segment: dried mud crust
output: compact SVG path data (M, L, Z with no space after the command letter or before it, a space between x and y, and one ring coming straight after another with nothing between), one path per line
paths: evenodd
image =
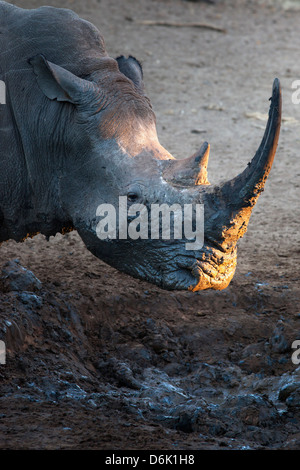
M73 9L96 24L104 34L108 51L112 56L133 54L143 62L146 87L156 113L161 143L177 157L189 156L206 139L212 144L208 179L213 182L236 175L252 157L262 136L264 124L260 114L267 113L273 78L278 75L282 83L284 119L277 156L265 190L254 210L248 232L239 244L237 271L229 287L221 292L168 292L120 273L93 257L86 249L76 232L51 238L49 242L39 235L20 244L11 241L1 245L0 308L0 337L7 345L7 363L0 366L0 449L185 449L300 448L300 380L298 366L291 362L291 343L300 337L299 318L299 170L298 159L300 110L291 101L291 82L297 79L299 48L296 38L300 12L283 9L277 3L266 6L260 2L220 2L152 1L123 2L101 0L82 2L69 0L58 4ZM148 20L196 21L226 28L226 34L211 30L140 25L137 21ZM24 1L15 3L26 8L57 1Z

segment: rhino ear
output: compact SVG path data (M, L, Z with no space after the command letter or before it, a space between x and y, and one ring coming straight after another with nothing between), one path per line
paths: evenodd
M116 61L118 62L119 69L125 76L131 80L140 91L144 91L143 76L143 72L142 67L139 61L132 56L130 56L126 59L124 56L116 57Z
M65 69L46 60L43 55L38 55L28 60L28 61L32 66L37 79L38 84L43 93L51 100L66 101L74 104L78 104L82 101L83 95L91 86L91 82L80 78Z

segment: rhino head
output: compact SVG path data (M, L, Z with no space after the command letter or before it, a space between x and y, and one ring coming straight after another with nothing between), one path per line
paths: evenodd
M154 283L165 289L188 289L194 291L210 288L219 290L227 287L235 272L237 256L237 242L245 233L253 207L263 189L272 165L278 141L281 117L281 93L278 79L274 80L268 121L262 141L254 157L243 172L234 178L219 185L210 185L207 176L209 145L205 142L197 153L183 160L175 160L160 144L157 137L155 116L149 100L145 94L141 66L133 57L113 59L109 57L102 57L87 77L80 77L38 55L30 60L40 88L49 100L56 101L57 113L63 106L68 114L69 127L65 127L63 138L65 158L59 162L59 185L60 203L70 223L79 233L89 250L96 256L116 268L135 277ZM124 214L120 212L120 200L125 213L127 230L131 223L135 224L137 234L137 217L146 210L147 216L138 220L149 222L154 205L176 206L181 208L192 207L194 215L191 226L196 234L196 207L204 207L202 243L194 243L183 233L182 237L177 237L171 229L169 237L151 237L151 229L139 237L121 233L119 225ZM115 208L113 227L114 236L99 236L99 226L111 207Z

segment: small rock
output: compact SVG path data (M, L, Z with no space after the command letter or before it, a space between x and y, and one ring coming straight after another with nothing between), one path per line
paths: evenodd
M41 297L31 292L27 292L25 291L18 294L18 298L23 304L27 305L32 308L41 308L43 301Z
M1 287L4 292L15 291L20 291L35 292L41 290L42 284L40 280L29 270L25 268L20 264L18 260L13 260L8 262L3 266L0 281Z
M292 393L289 396L286 400L286 405L290 408L299 408L300 406L300 388L299 388Z
M134 390L139 390L141 387L141 383L134 377L133 372L127 363L119 361L115 358L111 358L107 361L100 361L97 366L98 370L109 379L113 379L117 381L119 387L127 387Z
M280 401L286 401L290 396L290 395L295 393L296 392L300 393L300 382L293 382L287 384L280 389L278 397Z
M283 333L284 329L284 328L283 324L278 324L280 325L277 325L273 332L272 336L270 338L270 344L273 351L278 353L282 353L286 352L290 350L290 346Z

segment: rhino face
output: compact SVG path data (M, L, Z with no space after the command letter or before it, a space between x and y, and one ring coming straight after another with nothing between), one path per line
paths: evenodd
M69 151L60 180L61 204L88 248L94 255L116 268L133 276L149 281L167 289L187 289L195 291L209 288L222 289L228 286L235 272L237 253L237 240L245 234L252 210L270 172L278 141L281 116L281 96L279 80L274 80L268 124L261 143L254 157L245 170L235 178L217 186L210 185L207 176L209 145L205 142L197 153L184 160L175 160L159 143L156 132L155 117L149 101L144 92L141 67L135 59L121 57L116 60L106 57L101 59L98 70L88 80L76 77L68 71L48 62L41 56L30 59L40 87L48 99L72 103L76 126L75 136L68 141ZM163 237L162 215L157 220L157 206L161 207L164 203L169 209L170 231ZM190 207L188 236L185 225L188 211L185 207ZM158 221L158 236L153 227L153 220Z

